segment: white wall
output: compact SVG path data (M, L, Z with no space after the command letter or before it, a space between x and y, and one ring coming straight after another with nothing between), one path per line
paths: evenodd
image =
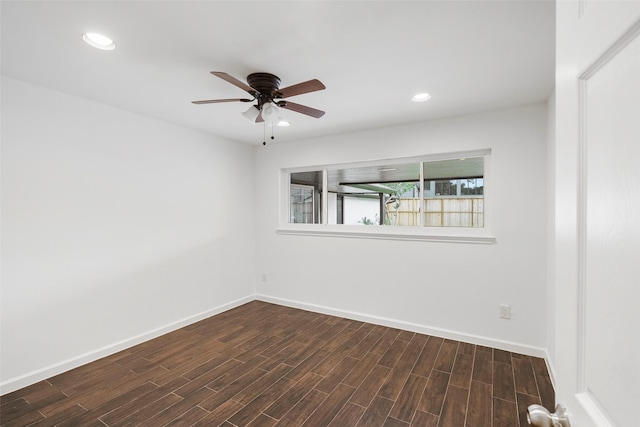
M322 138L301 142L281 144L275 143L255 148L257 251L256 278L266 274L267 281L257 281L257 291L264 299L376 321L542 356L547 345L546 331L547 283L546 259L547 209L546 182L547 108L544 103L500 111ZM479 149L491 148L491 191L493 207L493 233L497 241L494 245L358 239L332 237L277 235L279 201L279 168L285 168ZM512 320L499 319L499 304L511 304Z
M212 314L249 298L255 290L253 273L252 152L251 147L3 77L2 82L2 225L1 380L3 393Z

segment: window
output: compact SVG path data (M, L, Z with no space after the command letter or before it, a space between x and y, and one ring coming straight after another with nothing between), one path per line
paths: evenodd
M487 222L485 207L485 194L486 172L491 150L481 151L337 165L327 165L306 170L284 170L288 205L286 209L289 224L322 224L336 231L347 228L351 230L360 228L369 233L430 233L438 229L485 229Z

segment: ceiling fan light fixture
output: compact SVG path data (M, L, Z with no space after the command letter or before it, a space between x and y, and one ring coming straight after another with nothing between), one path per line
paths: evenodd
M431 95L427 93L417 93L419 94L416 94L410 99L414 102L424 102L430 99L431 97Z
M282 127L287 127L291 126L291 123L288 121L281 118L279 118L277 124L277 126Z
M115 42L111 39L103 35L96 33L83 33L82 36L83 40L89 45L102 50L112 50L116 48Z
M267 102L262 107L262 117L265 122L273 123L279 121L279 111L277 107L271 102Z
M252 105L245 112L241 113L243 117L244 117L248 120L254 123L260 112L257 107L258 106Z

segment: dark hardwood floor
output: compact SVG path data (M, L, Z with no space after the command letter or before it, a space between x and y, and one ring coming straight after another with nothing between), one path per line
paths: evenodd
M545 364L541 359L461 342L260 302L254 301L155 339L1 397L0 425L5 426L219 426L450 426L509 427L526 426L526 407L534 402L554 409L554 393Z

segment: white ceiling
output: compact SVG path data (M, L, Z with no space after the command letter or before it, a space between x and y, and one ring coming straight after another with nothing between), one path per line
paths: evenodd
M222 70L243 81L251 72L268 72L279 76L283 87L316 78L325 83L327 90L291 97L291 101L326 111L324 118L316 119L285 110L282 115L293 123L290 128L275 128L276 143L470 113L545 101L554 89L554 1L269 1L2 1L2 74L11 77L127 110L252 144L263 143L263 124L253 125L240 115L250 104L243 103L192 105L191 100L247 97L244 91L208 73ZM101 32L115 40L118 49L104 52L86 45L80 36L85 32ZM425 103L410 103L412 94L427 90L433 98Z

